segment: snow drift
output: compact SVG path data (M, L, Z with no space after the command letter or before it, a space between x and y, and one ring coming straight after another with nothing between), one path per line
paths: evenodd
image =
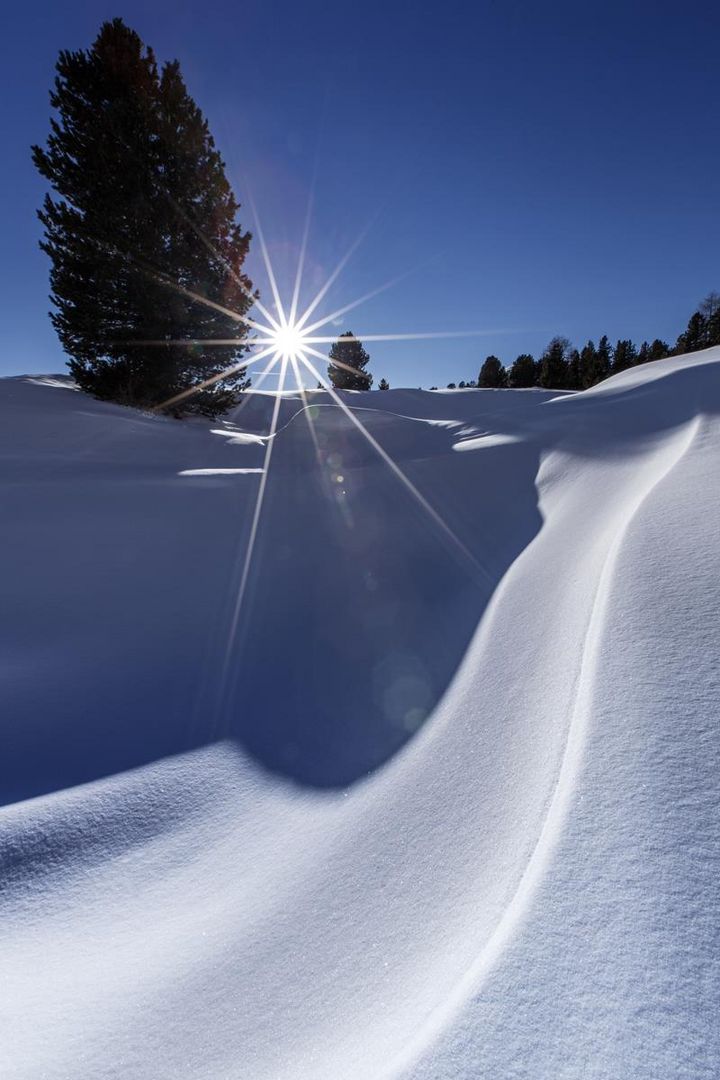
M60 377L1 381L3 667L0 943L3 977L0 1065L7 1079L306 1080L714 1077L720 1072L718 930L719 714L720 349L648 364L574 396L535 391L389 392L343 395L371 442L323 392L283 396L248 587L237 604L275 396L256 394L222 424L180 423L89 400Z

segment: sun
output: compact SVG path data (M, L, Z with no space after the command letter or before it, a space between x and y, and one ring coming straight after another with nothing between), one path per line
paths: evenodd
M284 322L269 334L275 353L282 359L292 362L304 358L306 344L305 339L307 334L297 322Z

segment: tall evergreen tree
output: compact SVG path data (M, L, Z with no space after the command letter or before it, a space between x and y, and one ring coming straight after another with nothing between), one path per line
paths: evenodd
M594 342L590 339L580 352L578 381L580 389L585 389L592 385L594 379L597 366L596 356L597 352Z
M536 386L537 376L537 366L533 356L530 354L519 354L511 366L508 373L508 383L511 388L528 388Z
M597 351L597 382L602 381L610 375L613 359L613 351L607 335L603 335L599 341Z
M338 338L332 345L329 356L328 375L335 389L364 390L369 390L372 384L373 378L371 374L365 370L370 358L362 343L348 330Z
M493 355L489 355L485 360L480 370L477 385L480 388L503 388L507 386L507 373L504 367L498 358Z
M380 381L378 387L381 390L389 390L390 386L389 382L383 377Z
M625 370L633 366L637 363L638 352L633 342L629 339L619 339L613 351L613 360L611 370L613 375Z
M242 366L247 330L243 318L253 303L252 283L241 271L251 238L235 222L238 207L205 119L185 88L177 62L166 64L160 74L153 53L120 18L104 24L89 51L61 51L51 103L55 113L46 147L33 146L33 163L55 189L56 197L47 195L39 215L45 230L41 247L51 258L51 320L70 359L68 365L80 387L98 397L144 407L157 406L185 394L172 410L217 413L230 405L247 382ZM223 346L208 346L206 339L224 339Z
M648 350L648 360L653 361L665 358L670 355L670 349L667 343L659 339L654 339Z
M635 362L636 366L655 360L664 358L669 355L669 348L666 343L656 338L651 345L645 340L638 349L637 357Z
M538 383L541 387L549 389L560 389L567 388L568 378L568 368L567 357L570 347L570 342L565 337L555 337L549 343L539 361L539 374Z
M572 348L567 357L567 389L578 390L581 388L580 375L581 364L579 351L575 348Z
M589 340L580 353L579 375L581 388L586 389L604 380L610 373L612 357L612 351L607 336L603 335L596 348L592 340Z
M674 352L678 354L688 353L706 348L707 332L707 321L705 315L700 311L696 311L689 319L686 330L678 336Z
M706 348L720 345L720 293L716 292L710 292L701 303L699 309L705 320L704 346Z
M686 329L678 338L674 352L678 354L701 350L720 344L720 294L712 291L701 303L698 310L691 316Z

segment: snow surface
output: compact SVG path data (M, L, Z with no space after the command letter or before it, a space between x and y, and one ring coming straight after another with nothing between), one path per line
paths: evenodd
M577 396L531 391L388 392L344 395L344 401L395 465L391 467L324 392L282 396L269 476L261 476L274 395L258 394L225 423L178 422L92 401L55 376L0 380L2 711L0 842L0 1074L4 1080L371 1080L713 1078L720 1076L720 707L720 425L720 348L645 365ZM257 491L268 480L247 591L237 604Z

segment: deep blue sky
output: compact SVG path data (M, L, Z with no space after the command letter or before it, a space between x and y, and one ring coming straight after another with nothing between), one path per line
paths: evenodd
M88 47L103 20L121 14L162 59L179 58L190 92L203 109L225 158L248 227L247 177L282 278L289 282L313 173L317 169L316 210L310 237L308 286L324 277L368 224L367 236L328 300L325 312L408 270L413 273L342 321L356 333L466 329L501 331L477 339L370 345L373 372L396 385L427 385L475 377L484 355L493 351L507 363L520 351L538 352L555 332L579 342L601 335L675 339L702 295L720 287L720 78L720 4L704 3L443 3L337 0L220 2L68 3L17 4L4 21L1 87L3 136L1 269L4 313L0 373L61 370L64 360L47 317L47 260L37 249L39 226L34 217L45 187L30 163L29 144L46 138L49 118L48 94L58 49ZM256 244L249 269L268 299Z

